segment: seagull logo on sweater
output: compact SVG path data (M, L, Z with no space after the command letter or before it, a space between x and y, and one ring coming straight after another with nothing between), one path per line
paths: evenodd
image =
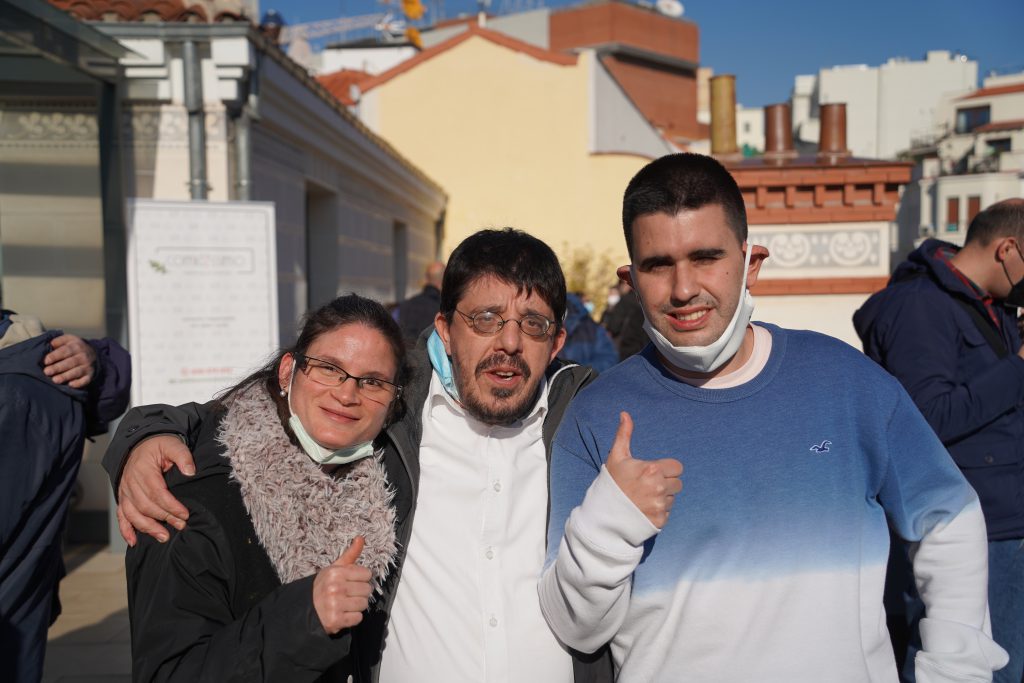
M829 440L823 440L820 444L816 444L811 446L809 450L813 452L820 453L825 453L830 451L830 445L833 443Z

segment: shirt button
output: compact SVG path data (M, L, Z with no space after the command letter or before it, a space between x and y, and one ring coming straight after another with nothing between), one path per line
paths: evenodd
M491 627L497 627L498 623L496 617L492 616L488 622Z
M493 485L493 490L496 492L500 492L502 487L501 482L499 481L495 481Z
M485 553L485 555L486 559L490 560L494 558L494 552L492 548L488 548Z

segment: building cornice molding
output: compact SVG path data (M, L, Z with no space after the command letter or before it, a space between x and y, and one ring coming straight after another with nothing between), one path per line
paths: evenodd
M287 133L292 127L308 128L312 134L305 139L311 150L322 146L316 138L333 137L346 130L352 147L367 155L390 159L381 166L390 166L390 173L399 175L427 196L443 198L442 207L447 198L442 187L371 130L330 93L317 79L283 52L278 45L247 23L193 24L128 23L122 22L97 25L103 32L118 39L129 40L153 39L171 43L189 40L208 44L218 39L245 38L261 57L250 56L249 63L241 67L233 63L218 73L218 79L244 81L254 69L279 69L285 73L277 77L260 79L261 95L257 125L273 123L277 134ZM317 125L312 128L304 115L311 110L311 101L319 102L321 109ZM271 98L262 97L268 90L276 87L289 103L276 106ZM263 57L268 58L262 65L256 62ZM353 172L360 172L353 164ZM436 199L427 204L438 203Z

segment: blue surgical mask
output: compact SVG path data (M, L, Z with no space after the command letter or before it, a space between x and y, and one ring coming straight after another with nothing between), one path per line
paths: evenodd
M348 464L370 456L374 454L373 442L369 441L338 449L329 449L321 445L309 434L292 408L291 403L292 387L295 377L296 367L294 364L288 390L287 401L290 415L289 424L300 445L307 455L317 464L323 466Z
M428 356L434 371L447 393L456 401L460 400L453 373L452 365L443 342L435 329L431 334L427 342Z
M748 242L744 266L742 270L743 283L741 297L730 323L719 338L707 346L675 346L651 324L644 309L644 329L658 350L672 365L687 371L701 373L710 373L728 362L738 351L744 339L747 327L754 309L754 300L745 284L753 246ZM636 282L636 273L633 269L633 281ZM640 293L636 290L638 298Z

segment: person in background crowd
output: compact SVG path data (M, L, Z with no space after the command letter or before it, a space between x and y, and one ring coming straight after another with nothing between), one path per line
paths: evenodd
M619 298L616 304L604 314L603 323L611 336L618 350L620 360L624 360L642 350L648 344L648 339L643 330L644 317L642 309L630 285L625 282L620 282L618 287Z
M615 284L608 287L608 291L606 297L606 305L599 320L600 324L605 325L607 317L611 311L619 302L621 297L619 292L620 284L621 283L617 282Z
M618 353L610 337L605 329L593 320L580 296L574 293L569 293L566 300L567 304L565 327L567 334L565 344L559 354L559 358L589 366L600 372L612 367L619 361Z
M551 465L551 502L547 565L539 585L542 611L561 642L586 653L610 641L619 683L695 681L757 681L761 683L890 683L897 678L882 602L891 523L902 537L917 544L913 568L929 611L921 626L925 644L916 661L919 683L989 681L1007 655L989 636L984 519L976 496L899 383L859 352L828 336L750 321L754 304L750 291L768 251L749 242L743 197L730 173L712 157L677 153L649 163L628 183L623 202L623 227L631 264L618 270L639 295L652 345L598 377L572 402L555 437Z
M41 680L48 628L60 614L58 583L64 575L61 542L69 502L81 462L85 437L105 433L108 424L128 407L130 383L130 359L127 352L111 339L86 341L74 335L45 330L37 319L2 310L0 314L0 680L22 683L32 683Z
M866 354L899 379L980 497L988 531L989 599L994 639L1010 652L1010 664L994 676L997 683L1020 683L1024 672L1024 352L1017 324L1017 311L1024 303L1024 198L1002 200L979 213L970 223L963 248L934 239L927 240L896 269L887 288L872 296L853 317ZM923 607L915 600L910 618Z
M429 264L425 271L425 283L421 292L399 304L396 313L396 317L408 346L412 346L423 331L432 325L440 306L441 294L441 289L445 267L444 262L436 261Z

